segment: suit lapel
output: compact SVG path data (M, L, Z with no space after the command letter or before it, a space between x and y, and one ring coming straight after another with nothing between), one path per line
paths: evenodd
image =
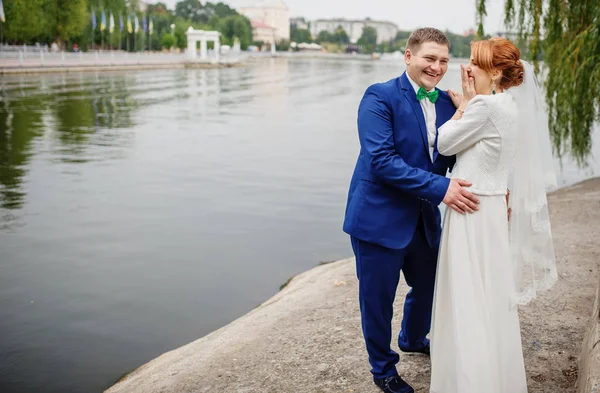
M400 80L401 87L405 96L411 105L419 124L420 129L422 138L427 155L429 158L429 146L427 134L427 130L423 111L419 101L417 100L415 91L410 82L405 72L401 77Z

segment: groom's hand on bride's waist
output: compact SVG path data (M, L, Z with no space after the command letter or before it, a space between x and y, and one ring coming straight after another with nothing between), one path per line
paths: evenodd
M473 194L463 187L469 187L473 184L467 181L459 179L451 179L451 180L443 201L447 206L464 215L466 212L473 213L478 210L479 199Z

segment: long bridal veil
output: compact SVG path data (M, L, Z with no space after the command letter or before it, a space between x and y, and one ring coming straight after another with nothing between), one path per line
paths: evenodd
M517 145L509 182L511 216L509 225L512 259L515 282L515 292L512 305L529 303L539 291L550 288L557 281L557 273L546 193L549 188L556 186L556 179L549 136L548 117L540 87L532 66L528 63L521 60L524 66L524 81L520 86L507 89L507 93L514 97L519 111L519 115L516 124L518 134Z

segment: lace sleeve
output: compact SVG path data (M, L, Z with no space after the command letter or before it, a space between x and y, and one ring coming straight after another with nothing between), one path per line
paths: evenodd
M476 96L469 103L465 110L462 118L458 120L450 120L439 128L437 146L439 153L445 156L449 156L457 154L481 140L488 137L497 136L491 133L494 127L487 127L491 110L487 102L480 96Z

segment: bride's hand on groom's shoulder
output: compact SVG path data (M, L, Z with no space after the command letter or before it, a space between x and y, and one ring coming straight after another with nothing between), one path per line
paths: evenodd
M455 107L458 108L462 104L463 100L463 95L459 93L457 93L451 90L447 90L446 92L447 92L451 99Z

